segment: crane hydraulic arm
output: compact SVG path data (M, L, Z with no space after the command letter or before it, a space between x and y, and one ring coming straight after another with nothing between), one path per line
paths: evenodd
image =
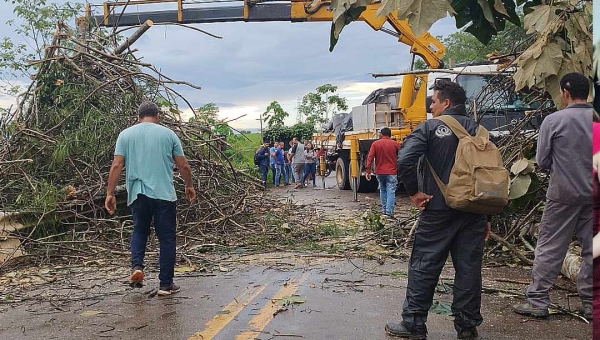
M292 22L331 22L333 18L333 12L329 7L330 2L321 0L310 2L302 0L280 1L259 1L243 0L243 5L233 5L226 6L220 5L209 7L187 7L188 3L182 0L132 0L126 1L105 2L103 6L104 14L93 18L103 26L137 26L149 20L155 23L173 23L188 24L244 21L251 22L285 21ZM360 16L357 20L366 22L372 29L389 33L397 37L399 41L411 47L411 53L420 56L430 68L443 68L441 59L445 51L444 45L437 39L426 32L416 37L406 20L398 20L395 12L383 17L379 17L375 14L381 6L381 2L372 2ZM177 3L177 9L156 11L138 12L125 11L126 7L163 3ZM389 23L393 31L384 27L384 23Z

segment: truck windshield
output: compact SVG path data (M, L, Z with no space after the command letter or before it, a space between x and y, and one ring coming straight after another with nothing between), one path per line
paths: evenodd
M458 75L455 81L465 89L467 97L467 106L472 105L474 100L477 106L477 111L491 111L506 110L510 111L515 110L521 111L531 109L528 104L521 101L521 96L514 92L512 85L507 89L507 84L512 84L506 81L504 76L494 75L487 76L479 75Z

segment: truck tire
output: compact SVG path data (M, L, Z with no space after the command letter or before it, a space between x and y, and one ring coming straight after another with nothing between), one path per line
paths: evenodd
M340 190L346 190L350 189L349 165L349 163L344 157L338 157L336 164L336 179L337 185Z

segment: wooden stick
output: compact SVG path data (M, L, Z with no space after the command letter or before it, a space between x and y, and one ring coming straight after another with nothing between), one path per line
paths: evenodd
M124 42L113 51L113 54L118 55L120 54L128 48L144 34L153 24L154 23L150 20L146 20L133 35L126 39L126 41Z

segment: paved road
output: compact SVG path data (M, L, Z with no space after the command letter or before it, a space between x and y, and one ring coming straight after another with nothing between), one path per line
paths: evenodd
M75 275L50 286L46 285L31 293L32 298L39 296L51 297L52 302L24 302L17 304L0 304L0 339L116 339L149 340L170 339L195 340L298 339L321 340L389 339L383 330L385 322L399 320L405 291L407 264L405 259L389 259L383 264L371 260L357 259L349 260L336 255L303 253L278 253L255 255L235 255L218 261L221 270L210 273L181 271L176 274L176 282L184 288L179 294L164 298L147 296L156 285L157 272L149 272L145 288L133 289L126 284L128 270L123 264L88 266ZM485 321L480 330L483 339L498 340L545 339L591 339L591 326L569 316L558 315L542 321L516 316L508 307L523 300L501 291L493 294L484 294L482 311ZM378 193L359 195L359 202L351 202L351 192L307 188L299 190L278 189L277 195L288 197L299 203L316 205L323 214L336 212L347 218L378 202ZM509 283L500 284L500 289L524 289L529 278L529 269L498 267L484 269L484 286L498 286L500 278ZM429 339L456 339L451 316L431 313L429 320ZM557 290L552 292L554 301L575 307L578 303L575 297L567 301L569 292ZM279 303L294 295L304 300L302 304L283 306ZM441 287L435 299L443 304L453 297ZM398 214L408 203L407 198L399 194ZM442 277L452 278L452 270L449 264ZM68 298L69 294L87 292L82 298ZM562 280L561 285L570 285Z
M98 339L102 338L144 340L163 339L216 340L273 339L310 339L314 340L389 339L382 330L385 322L398 320L404 295L406 263L400 260L388 261L383 266L374 261L358 259L352 260L309 254L274 253L259 256L239 257L229 265L236 263L234 270L214 274L190 273L178 274L176 280L183 288L179 294L167 298L151 297L141 294L157 284L152 272L145 288L133 290L121 282L103 285L105 292L114 291L114 295L65 303L58 299L53 303L27 303L13 307L3 306L0 322L0 339ZM522 339L591 339L591 327L568 316L552 316L549 320L538 321L518 316L507 310L510 304L520 302L515 298L485 295L483 313L485 321L480 330L483 339L497 340ZM451 317L439 314L431 314L429 320L429 339L455 339ZM294 294L304 299L304 303L284 307L278 302ZM449 293L436 294L437 301L452 301ZM383 273L396 272L395 276L368 274L364 271ZM486 276L497 276L493 269L485 272ZM124 270L120 281L127 279ZM72 289L77 289L77 282L73 282Z

